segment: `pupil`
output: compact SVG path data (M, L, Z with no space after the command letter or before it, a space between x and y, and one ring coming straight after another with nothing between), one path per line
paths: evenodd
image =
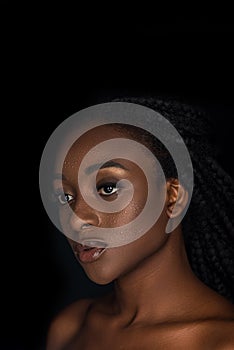
M107 188L105 189L107 193L111 193L113 189L113 186L109 185L105 187Z

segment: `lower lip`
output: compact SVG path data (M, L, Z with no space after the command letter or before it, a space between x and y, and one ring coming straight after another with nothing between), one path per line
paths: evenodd
M79 253L78 252L78 257L81 262L84 263L88 263L96 261L103 253L105 250L105 248L93 248L89 250L85 250Z

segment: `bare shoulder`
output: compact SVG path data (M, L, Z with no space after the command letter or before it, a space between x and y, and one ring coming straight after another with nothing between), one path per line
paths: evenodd
M216 308L211 315L207 317L203 317L186 322L178 323L173 330L175 331L173 334L172 339L178 341L178 345L180 349L185 349L198 350L202 349L209 350L234 350L234 305L230 303L225 300L222 300L218 303Z
M82 325L84 319L88 309L92 303L93 299L82 299L73 303L65 308L52 322L49 329L47 340L47 350L62 350L67 343L76 335Z
M209 350L234 350L234 320L228 320L214 319L212 320L206 320L192 324L185 328L184 330L188 330L185 336L180 338L182 342L185 347L181 347L181 349L188 348L196 350L204 349Z
M234 305L225 299L223 302L220 302L220 308L219 312L215 318L207 321L205 329L205 337L207 334L207 340L213 345L212 350L229 350L234 349Z
M208 345L209 347L210 345L210 349L217 350L229 350L234 349L234 319L226 319L222 320L213 320L207 321L204 332L202 335L201 339L205 342L207 343L207 349L209 349Z
M234 305L223 297L217 294L209 296L211 297L207 301L206 299L204 311L205 310L208 316L209 315L207 319L204 319L197 323L197 339L199 343L200 348L216 350L229 350L234 349Z

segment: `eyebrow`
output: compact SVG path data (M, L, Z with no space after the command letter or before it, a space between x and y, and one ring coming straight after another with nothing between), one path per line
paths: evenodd
M94 171L99 169L103 169L113 167L123 169L128 171L130 169L128 169L123 165L117 162L113 161L109 161L105 163L101 166L99 165L101 164L95 164L88 167L85 171L86 174L88 175L92 173Z
M130 169L128 169L123 165L117 162L113 161L109 161L100 166L100 164L94 164L86 168L85 172L88 176L89 175L93 172L99 169L103 169L113 167L123 169L128 171ZM54 180L58 179L61 180L67 181L67 179L63 174L57 173L54 176Z

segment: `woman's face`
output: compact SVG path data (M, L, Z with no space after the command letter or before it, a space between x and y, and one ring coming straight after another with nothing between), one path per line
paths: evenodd
M147 180L142 170L136 164L129 160L125 159L113 159L105 164L98 172L96 180L96 187L100 198L110 202L115 200L121 188L116 187L116 183L122 179L126 179L130 181L134 188L134 193L131 201L126 207L118 212L106 213L93 208L86 203L81 194L77 179L80 165L82 160L89 150L98 144L104 141L115 138L124 137L130 137L122 130L118 130L110 126L100 126L89 131L78 139L70 149L65 159L63 166L63 180L54 180L54 189L56 193L65 193L58 195L59 216L63 232L69 237L77 232L88 230L93 227L108 228L118 227L127 224L137 217L141 212L146 202L149 189L147 184ZM77 258L90 279L99 284L107 284L131 271L147 257L151 255L159 249L163 245L167 238L165 233L165 229L168 219L165 208L159 218L152 228L142 236L131 243L114 248L100 249L95 248L89 249L74 241L68 238L70 244ZM67 212L68 205L72 210L72 215ZM87 182L84 186L91 186L87 176ZM83 188L83 192L89 189Z

